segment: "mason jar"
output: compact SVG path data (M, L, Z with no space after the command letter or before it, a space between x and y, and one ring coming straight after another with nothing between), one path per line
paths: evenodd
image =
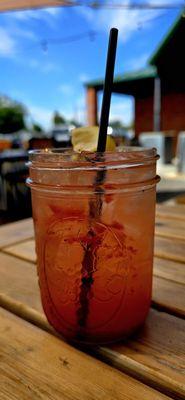
M60 149L31 150L29 157L29 176L27 183L31 187L33 218L34 222L39 283L43 308L50 323L65 339L83 343L99 344L117 341L127 336L143 324L148 313L151 300L156 190L156 183L160 180L156 173L156 162L158 158L155 148L147 149L129 147L117 152L75 154L72 150Z

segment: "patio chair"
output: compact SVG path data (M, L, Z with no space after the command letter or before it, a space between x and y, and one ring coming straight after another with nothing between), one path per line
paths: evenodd
M25 183L26 179L28 175L28 168L25 164L25 162L16 162L12 163L7 161L3 166L1 173L1 178L2 182L1 187L2 194L1 209L7 212L11 215L15 214L18 216L25 217L31 215L31 207L30 192Z
M29 141L29 150L38 149L50 148L54 147L54 143L52 138L44 138L46 137L40 138L32 137Z
M0 139L0 151L7 150L5 149L9 149L13 146L12 145L11 141L10 141L6 139Z
M178 172L183 173L185 173L185 132L180 132L178 136L177 147L177 166Z
M151 147L155 147L156 148L158 153L160 156L160 163L164 163L165 161L165 138L162 132L144 132L139 135L139 142L142 147L151 148Z

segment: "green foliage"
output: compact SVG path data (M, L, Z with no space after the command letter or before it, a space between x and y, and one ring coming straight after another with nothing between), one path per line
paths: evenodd
M119 129L121 128L129 130L127 129L133 129L134 125L134 124L132 121L131 124L127 125L122 122L119 120L114 120L116 121L111 121L110 124L111 127L115 129Z
M38 124L37 123L33 123L32 130L35 132L42 132L43 131L42 127Z
M112 128L123 128L124 126L122 122L118 120L114 120L116 121L112 121L110 124Z
M65 119L59 112L55 111L53 117L53 121L54 125L58 125L66 123L66 120Z
M26 110L23 105L20 104L14 101L13 101L6 97L0 97L0 133L13 133L25 128L25 125L24 118L26 114Z
M79 127L82 125L78 123L75 119L71 119L69 122L70 124L76 126L74 127Z

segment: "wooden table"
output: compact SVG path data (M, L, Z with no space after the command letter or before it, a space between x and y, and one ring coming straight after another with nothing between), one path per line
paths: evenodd
M34 247L32 219L25 220L0 227L0 383L0 400L58 399L67 400L113 399L135 400L185 399L185 290L185 206L169 206L159 205L157 209L153 291L152 306L145 325L139 333L126 342L104 347L100 347L86 352L71 346L58 337L47 322L42 310L38 288L35 264L36 259Z

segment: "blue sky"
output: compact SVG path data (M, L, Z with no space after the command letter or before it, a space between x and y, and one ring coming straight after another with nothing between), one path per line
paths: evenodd
M139 69L146 65L148 59L172 24L178 14L179 10L106 10L95 10L85 7L64 8L51 8L43 10L20 11L0 14L0 93L22 102L26 105L30 113L30 118L45 127L50 128L52 111L57 110L67 118L76 118L82 123L86 122L84 81L99 78L104 74L109 28L115 25L119 30L119 42L118 46L115 73L119 73ZM129 97L114 95L112 99L111 112L111 119L120 119L126 123L131 121L133 113L133 101ZM84 38L76 41L67 42L72 36L84 34ZM176 0L162 0L158 3L180 3ZM157 4L157 0L152 2ZM93 31L93 36L89 33ZM66 39L66 43L62 40Z

